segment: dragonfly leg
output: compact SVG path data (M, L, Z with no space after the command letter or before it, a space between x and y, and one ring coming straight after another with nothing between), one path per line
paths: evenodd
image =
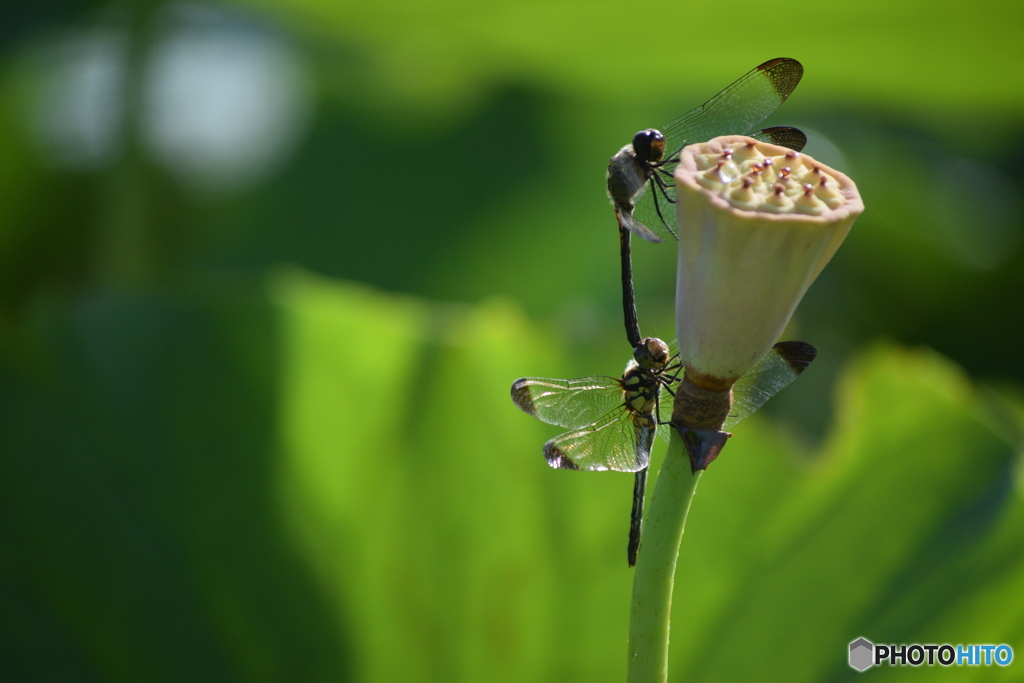
M670 421L662 421L660 417L660 408L661 404L660 397L660 390L655 396L655 410L654 414L657 424L661 425L670 424ZM663 379L659 378L662 384L661 388L668 392L675 399L675 393Z
M656 172L651 175L653 186L651 192L655 211L662 224L671 235L678 239L672 223L665 219L659 199L659 196L670 205L675 203L675 199L668 195L666 181Z
M663 369L659 376L659 380L664 388L674 397L675 393L671 388L671 384L679 381L679 374L683 369L683 365L680 361Z
M659 175L657 174L658 182L664 186L668 186L669 184L674 182L674 171L666 170L663 166L659 166L655 169ZM674 162L678 163L678 156Z

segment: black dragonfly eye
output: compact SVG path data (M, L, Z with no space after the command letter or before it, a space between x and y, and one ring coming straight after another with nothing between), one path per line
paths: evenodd
M665 150L665 144L664 137L661 132L655 129L646 129L636 133L632 141L632 145L637 158L643 161L652 162L660 161L664 154Z

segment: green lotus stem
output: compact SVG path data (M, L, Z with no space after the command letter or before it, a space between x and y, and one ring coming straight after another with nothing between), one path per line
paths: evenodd
M667 680L670 619L675 570L686 519L702 470L692 473L689 459L683 442L677 430L673 429L668 450L661 468L644 527L643 546L635 570L629 638L628 682L633 683L654 683Z

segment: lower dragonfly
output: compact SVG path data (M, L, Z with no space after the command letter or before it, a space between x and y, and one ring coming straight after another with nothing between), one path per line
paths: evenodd
M523 411L547 423L572 430L555 437L544 444L543 451L548 464L553 468L598 471L643 472L644 486L655 434L667 441L669 436L668 420L661 420L661 392L664 388L670 395L682 369L666 343L656 338L646 338L634 349L634 357L621 377L592 376L575 379L521 378L512 383L511 399ZM733 391L733 408L722 429L730 428L762 406L768 399L793 381L813 360L816 354L814 347L802 342L780 342L735 384ZM645 487L635 482L627 556L629 567L635 565L640 544Z
M660 418L660 397L662 388L672 393L671 385L678 381L679 363L671 364L674 357L665 341L648 337L635 347L633 357L621 377L593 376L569 380L538 378L521 378L512 384L512 399L519 408L545 422L574 430L560 435L545 443L543 451L548 464L555 468L585 470L607 470L643 473L644 485L655 434L660 431L666 440L669 428ZM644 487L635 484L628 550L628 566L634 566L640 540Z

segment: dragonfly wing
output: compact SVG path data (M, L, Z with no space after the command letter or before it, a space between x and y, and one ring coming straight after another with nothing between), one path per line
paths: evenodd
M789 384L813 361L816 351L813 346L802 342L779 342L756 365L739 379L733 389L733 404L731 413L724 423L723 430L729 429L761 407L767 400Z
M649 183L650 187L638 197L631 219L634 223L638 223L649 233L654 233L657 239L653 239L633 228L629 228L649 241L664 242L663 236L669 235L678 240L676 229L676 193L672 172L676 163L657 167Z
M656 431L658 438L667 443L670 439L671 432L671 428L668 423L671 417L672 409L672 404L661 400L660 405L660 421L657 427Z
M707 141L720 135L737 134L748 134L778 109L798 85L803 75L803 67L797 60L786 58L776 58L755 67L702 105L684 114L661 129L666 145L666 162L656 170L657 176L650 181L651 187L638 201L634 213L656 232L675 235L675 188L672 176L678 160L678 154L684 145ZM806 137L797 129L787 129L796 132L785 136L781 133L768 133L762 139L773 142L773 135L778 135L780 141L776 143L799 151L803 146L794 146L802 136L805 145ZM654 188L658 176L665 182Z
M634 472L648 467L650 459L650 452L655 430L653 419L640 417L636 422L624 406L611 411L593 424L555 437L545 444L544 453L549 465L555 468L600 471Z
M657 418L657 425L656 430L657 436L665 442L669 442L671 429L668 423L672 416L674 402L673 385L679 382L677 377L681 376L683 368L679 367L677 376L675 371L667 378L668 382L667 386L663 386L658 396L657 407L655 415Z
M511 391L512 400L523 411L547 423L571 429L578 429L596 422L611 411L623 404L623 396L620 379L606 376L591 376L571 380L540 378L520 378L513 383Z
M661 377L663 384L658 396L657 412L658 422L656 432L658 437L667 443L670 439L670 426L667 424L671 418L673 409L675 388L683 374L684 369L678 357L678 341L674 338L669 344L670 360Z
M785 147L799 152L803 149L807 142L807 137L803 132L795 128L783 126L778 126L764 129L756 133L751 135L751 137Z
M721 135L749 133L759 124L776 111L798 85L803 75L803 66L797 60L786 58L776 58L768 61L752 69L702 105L676 119L661 130L666 140L666 150L674 154L686 144L702 142Z
M648 241L657 243L666 241L664 239L649 228L632 214L635 209L629 209L629 208L616 205L615 209L617 218L623 227L643 238ZM668 229L669 233L674 235L674 228L669 228L665 226ZM654 222L654 225L660 228L659 222ZM640 195L642 200L644 195Z

